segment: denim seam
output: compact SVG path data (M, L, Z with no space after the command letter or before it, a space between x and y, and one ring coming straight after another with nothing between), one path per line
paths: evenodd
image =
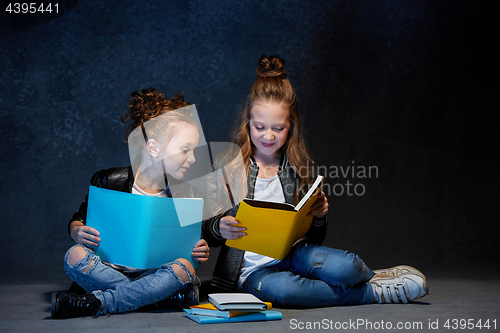
M105 311L106 307L106 299L104 296L103 292L99 290L96 290L91 293L101 302L101 305L99 309L99 315L102 315L106 313Z

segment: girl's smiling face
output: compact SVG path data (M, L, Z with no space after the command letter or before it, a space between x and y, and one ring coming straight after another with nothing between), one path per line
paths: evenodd
M186 172L195 161L194 150L198 143L199 137L199 133L196 127L190 124L183 123L181 126L165 147L160 150L160 158L163 159L166 172L179 180L184 178Z
M255 101L250 112L251 116L249 124L250 128L250 135L252 142L256 148L254 154L257 156L267 155L279 158L279 149L285 144L288 137L288 132L290 127L288 107L282 103Z

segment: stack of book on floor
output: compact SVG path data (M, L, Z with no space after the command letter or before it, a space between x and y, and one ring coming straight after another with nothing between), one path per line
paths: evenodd
M271 310L272 306L271 303L263 302L253 295L245 293L217 293L208 295L209 303L192 306L188 309L183 309L187 317L201 324L238 322L257 321L278 320L283 319L280 311Z

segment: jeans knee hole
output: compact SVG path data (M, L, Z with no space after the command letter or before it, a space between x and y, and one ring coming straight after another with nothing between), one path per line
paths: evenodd
M365 271L364 270L366 266L364 262L357 256L354 259L354 266L357 270L361 271Z
M73 266L69 264L68 258L66 258L66 263L70 269L78 271L84 274L88 274L91 273L97 264L99 260L99 257L88 251L87 252L87 253L84 258L83 258Z
M326 253L317 253L313 256L312 261L313 267L318 268L322 267L328 256L328 254Z

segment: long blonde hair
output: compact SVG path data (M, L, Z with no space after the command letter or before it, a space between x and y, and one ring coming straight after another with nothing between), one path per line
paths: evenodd
M250 138L250 129L249 125L253 104L257 101L275 103L281 103L288 107L290 127L287 140L281 149L281 153L286 155L291 166L299 177L300 181L295 194L295 202L297 203L300 192L304 191L304 187L305 183L309 185L312 183L314 162L305 144L302 133L302 125L299 114L296 96L295 92L290 82L286 77L285 68L285 60L276 55L271 55L269 58L264 55L258 60L257 78L247 94L233 136L233 142L240 147L247 172L250 165L250 159L256 149Z

